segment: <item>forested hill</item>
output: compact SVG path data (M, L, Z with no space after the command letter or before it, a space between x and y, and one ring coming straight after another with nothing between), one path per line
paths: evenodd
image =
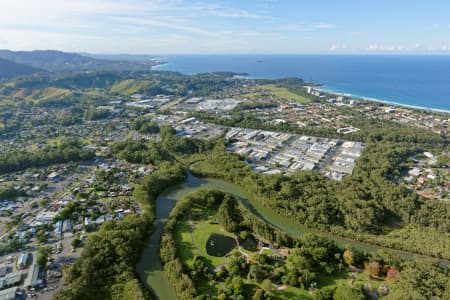
M0 58L6 59L20 64L24 64L32 67L46 70L51 72L74 71L87 71L110 70L149 70L151 66L152 62L141 62L122 60L124 61L115 61L90 57L74 53L68 53L59 51L49 50L23 51L0 50Z
M15 62L0 58L0 79L11 79L11 78L23 75L29 75L40 72L44 72L42 70L29 66L21 64Z

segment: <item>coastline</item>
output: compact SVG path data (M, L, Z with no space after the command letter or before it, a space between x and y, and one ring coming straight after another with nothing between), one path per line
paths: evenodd
M383 99L366 96L345 92L339 92L335 91L331 88L327 88L326 85L319 83L315 82L311 82L311 84L315 84L314 89L324 93L332 95L349 97L358 100L379 103L399 107L429 112L448 114L450 114L450 109L435 108L417 105L406 104L394 101L394 100ZM152 66L152 70L159 71L170 71L168 70L161 70L160 67L170 67L170 62L162 58L154 61L158 63L154 66ZM242 76L242 78L249 79L256 79L254 80L263 79L269 79L252 75L248 73L247 76ZM187 75L193 75L194 74L187 73ZM273 79L279 79L283 77L277 78L272 78Z
M390 100L375 98L349 93L339 92L334 91L331 89L326 88L326 86L322 86L314 89L322 92L333 95L349 97L353 98L356 100L361 100L365 101L374 102L407 108L412 109L431 112L450 114L450 110L442 109L427 107L416 105L405 104L397 102Z

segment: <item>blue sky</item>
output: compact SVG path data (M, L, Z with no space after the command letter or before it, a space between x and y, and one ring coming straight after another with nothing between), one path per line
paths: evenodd
M443 0L263 0L101 0L0 0L0 48L20 50L43 49L56 49L79 52L153 54L260 53L450 53L450 1Z

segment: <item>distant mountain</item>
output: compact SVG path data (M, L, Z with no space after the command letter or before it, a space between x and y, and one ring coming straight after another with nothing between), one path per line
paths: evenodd
M74 53L68 53L59 51L49 50L23 51L0 50L0 58L6 59L21 64L23 64L53 72L70 71L88 71L111 70L147 70L156 63L150 61L146 62L141 62L121 60L114 60L100 59Z
M41 72L45 72L43 70L22 64L17 63L12 61L0 58L0 79L10 79L14 77L25 75L29 75Z
M123 54L98 54L82 53L78 53L81 55L90 57L98 59L102 59L114 61L128 61L145 62L154 61L157 59L156 56L148 55Z

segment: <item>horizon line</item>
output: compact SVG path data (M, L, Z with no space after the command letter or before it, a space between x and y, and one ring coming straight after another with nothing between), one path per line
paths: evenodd
M398 56L411 56L415 55L420 56L450 56L450 52L439 51L427 52L381 52L383 51L375 52L364 51L356 52L272 52L232 52L190 53L175 52L163 53L134 53L120 52L116 53L112 52L96 52L98 51L91 52L82 50L80 51L53 49L43 49L23 50L2 48L0 51L25 52L50 51L55 51L85 55L122 55L145 56L163 56L186 55L261 55L344 55L379 56L383 55Z

